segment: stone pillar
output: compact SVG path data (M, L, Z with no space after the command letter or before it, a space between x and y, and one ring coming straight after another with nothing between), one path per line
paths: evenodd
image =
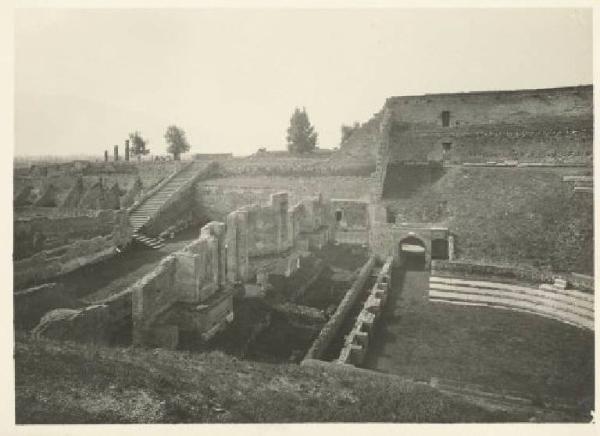
M227 280L232 283L236 282L238 280L237 243L237 227L236 212L230 212L226 218L226 246L227 268Z
M108 152L106 149L104 152L104 161L107 162L108 162Z
M118 149L118 145L114 145L114 161L118 161L119 160Z
M237 212L238 228L238 241L237 239L239 274L242 281L249 279L250 269L248 251L248 211L242 210Z
M130 155L130 145L129 140L125 140L125 161L129 161Z
M288 192L279 192L271 195L270 199L272 208L275 214L277 229L277 248L279 252L286 250L289 247L288 242Z
M256 236L255 236L257 221L257 216L259 212L260 206L257 204L252 204L243 207L242 210L247 211L247 250L249 255L256 253Z
M226 225L223 223L214 221L210 223L211 227L211 231L213 235L217 238L218 243L219 275L219 286L221 286L225 283L226 279L227 265L226 249L225 247L226 243L225 239L226 235Z
M454 236L455 235L449 234L448 237L448 259L449 261L453 261L455 257Z

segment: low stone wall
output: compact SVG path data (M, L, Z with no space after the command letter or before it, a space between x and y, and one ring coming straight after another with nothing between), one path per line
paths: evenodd
M341 327L353 306L355 305L367 279L371 273L376 263L376 256L371 256L368 261L364 264L352 286L347 292L334 313L322 329L318 336L305 356L303 360L310 359L320 359L323 354L339 332Z
M17 260L13 262L14 274L14 287L18 289L28 284L40 282L72 271L82 266L102 260L115 254L117 247L129 244L131 237L131 230L125 213L121 211L104 211L98 217L108 214L112 216L112 232L106 235L98 236L88 239L76 240L69 244L54 249L41 251L28 258ZM68 226L71 221L67 220L64 226Z
M394 258L389 256L378 275L375 283L371 290L369 295L362 308L351 331L345 338L344 345L336 362L342 364L362 365L366 355L371 338L374 333L374 326L380 316L389 296L389 292L391 288L391 275Z
M433 302L442 302L463 305L481 305L525 312L547 317L582 328L592 330L594 329L594 297L590 294L574 290L566 290L550 285L542 285L538 288L510 284L460 278L440 277L432 276L430 280L429 293L429 300Z

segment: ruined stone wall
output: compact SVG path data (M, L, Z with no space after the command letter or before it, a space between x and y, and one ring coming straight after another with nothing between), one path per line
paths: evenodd
M356 303L363 289L365 283L376 263L376 256L371 256L369 260L362 267L355 281L347 292L334 313L322 329L304 358L304 360L313 359L320 359L336 336L352 308Z
M15 247L19 244L28 244L29 238L41 240L45 237L51 241L60 241L52 248L47 248L40 244L33 244L34 254L28 256L24 255L14 260L14 284L16 289L27 284L37 282L72 271L84 265L95 262L113 255L117 247L127 245L131 239L131 230L126 215L123 211L101 211L95 215L84 217L40 218L28 223L19 222L19 230L15 223ZM63 239L63 233L67 233L67 238Z
M321 193L325 201L333 198L356 199L367 199L369 195L369 188L370 178L364 177L329 176L303 178L299 177L278 177L257 176L255 177L232 177L213 179L199 182L196 186L196 201L202 212L212 219L223 220L229 212L245 205L268 202L271 194L283 191L288 192L290 204L295 204L317 193Z
M211 222L202 228L198 239L164 259L156 269L129 288L132 296L133 338L134 344L164 346L171 348L177 344L179 330L194 331L204 334L219 321L216 317L220 314L227 316L231 307L231 293L225 290L226 284L226 266L225 227L223 223Z
M14 243L13 254L15 259L22 259L30 256L38 252L64 246L79 240L91 239L97 236L104 236L113 233L116 227L121 225L123 213L111 210L103 210L99 211L88 211L84 214L76 216L52 217L34 217L15 219L14 224Z
M365 359L370 343L377 332L375 326L378 321L389 298L392 284L391 279L392 274L393 257L388 257L378 274L375 283L370 291L368 296L362 307L350 332L345 338L343 347L336 362L343 364L361 365Z

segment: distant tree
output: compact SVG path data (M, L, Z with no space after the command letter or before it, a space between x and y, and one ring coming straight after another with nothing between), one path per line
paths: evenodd
M133 156L137 156L138 162L141 158L141 157L149 153L151 151L147 147L148 141L142 138L140 132L136 131L129 134L129 138L131 146L130 147L130 154Z
M340 144L344 143L354 132L360 128L360 124L359 122L355 122L352 126L344 125L341 126L341 142Z
M184 130L174 125L172 125L167 128L165 135L165 139L168 145L167 152L173 155L174 160L180 160L180 155L190 150L190 146L187 141Z
M307 114L305 108L300 109L296 107L290 119L290 125L287 131L287 143L288 151L295 154L311 152L315 150L318 134L314 131L314 127L311 125Z

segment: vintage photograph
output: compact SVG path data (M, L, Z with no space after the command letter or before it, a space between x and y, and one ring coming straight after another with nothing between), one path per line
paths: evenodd
M14 412L17 427L34 424L377 423L591 423L595 407L593 105L593 8L108 8L15 8L14 13L14 153L12 183L12 255L14 344Z

